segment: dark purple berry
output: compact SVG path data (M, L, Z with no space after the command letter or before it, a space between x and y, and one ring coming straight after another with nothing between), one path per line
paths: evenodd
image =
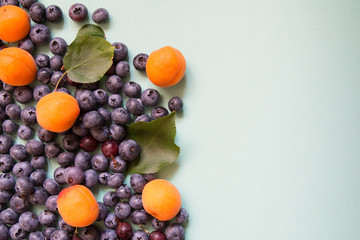
M85 5L84 5L80 3L76 3L71 6L69 10L69 15L72 20L77 22L81 22L85 20L86 19L88 15L88 11Z
M138 83L134 82L128 82L124 85L123 90L124 93L127 97L134 98L140 97L141 91L141 87Z
M62 38L60 37L56 37L51 40L49 44L50 51L55 55L63 56L66 53L67 49L67 45L66 41Z
M164 117L168 115L169 115L169 113L167 109L163 107L159 106L161 107L158 107L154 108L151 112L151 118L154 120L158 119L162 117Z
M36 2L31 5L29 9L29 15L32 20L36 23L43 23L45 20L45 7L42 3L38 2Z
M50 22L56 22L60 21L63 17L63 14L61 8L56 5L49 5L45 10L45 15L46 19Z
M109 14L107 10L103 8L98 8L100 9L96 9L93 13L92 16L92 20L96 23L102 23L108 20L109 16Z
M45 25L41 24L37 24L33 26L32 26L29 34L31 41L37 45L43 45L47 43L48 43L51 38L51 36L50 29Z
M177 97L172 97L169 101L168 103L168 107L170 111L176 111L176 112L181 110L183 107L183 102L181 98L176 96Z
M148 55L144 53L139 53L141 54L136 55L133 60L133 64L135 68L136 69L140 71L145 71L146 67L147 59L148 59Z

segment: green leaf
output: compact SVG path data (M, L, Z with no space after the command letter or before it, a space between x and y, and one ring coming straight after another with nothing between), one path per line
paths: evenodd
M73 81L79 83L92 83L100 80L111 66L113 62L112 60L114 52L114 47L109 42L105 40L102 29L91 25L86 25L80 29L76 38L70 45L67 52L64 57L63 64L69 78Z
M180 152L180 147L174 143L176 133L175 118L175 112L173 112L167 116L148 122L137 122L127 126L127 138L135 140L139 144L141 149L140 158L137 162L130 167L129 172L132 173L156 173L163 167L176 161Z
M80 28L80 29L77 34L77 37L81 37L87 35L89 35L101 37L105 38L105 34L102 28L96 25L92 24L87 24Z

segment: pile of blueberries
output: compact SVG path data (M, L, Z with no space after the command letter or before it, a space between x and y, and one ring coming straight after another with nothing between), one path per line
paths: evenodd
M156 174L132 174L129 186L124 181L129 164L140 156L140 147L134 140L126 139L126 124L133 122L144 121L148 122L168 115L169 111L164 107L158 105L161 96L158 91L150 88L143 91L138 83L124 80L129 74L130 67L127 59L128 49L125 44L118 42L112 43L115 47L113 64L106 74L105 89L100 88L99 82L87 84L78 84L65 77L60 82L57 90L71 94L72 90L81 110L81 114L72 128L62 133L54 133L42 128L37 125L34 103L53 91L63 73L63 57L67 50L67 42L59 37L51 39L50 29L43 23L61 21L63 14L61 9L54 5L47 7L34 0L1 0L2 5L10 4L17 5L29 10L29 15L34 23L28 37L19 42L19 47L33 54L36 46L48 44L53 57L39 53L35 58L38 67L36 87L24 86L16 87L3 83L0 92L0 119L3 132L0 137L0 239L61 240L73 239L92 240L98 239L105 240L119 239L146 240L180 240L185 238L183 223L187 222L189 214L183 207L172 222L162 222L146 213L142 206L141 193L146 183L156 178ZM103 202L99 202L100 212L97 220L104 223L104 230L99 223L77 230L64 222L58 213L56 203L58 194L65 186L82 184L91 189L99 184L112 188L103 196ZM87 18L88 12L84 5L78 3L70 6L69 15L72 20L80 22ZM148 55L140 52L133 60L134 69L144 72ZM97 24L108 20L108 12L101 7L93 13L92 18ZM184 105L180 97L172 97L168 103L168 110L173 111L180 111ZM46 172L49 159L55 159L59 165L51 179ZM38 215L34 212L33 205L46 207ZM154 230L150 233L142 227L150 222ZM25 141L25 145L14 142L17 137ZM100 148L102 153L91 155L91 153ZM150 115L145 114L146 107L152 109ZM122 92L127 98L124 108ZM0 41L0 49L6 46ZM137 230L132 228L138 225Z

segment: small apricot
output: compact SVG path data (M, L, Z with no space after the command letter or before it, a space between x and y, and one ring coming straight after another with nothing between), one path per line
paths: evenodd
M154 217L161 221L166 221L170 220L175 217L178 212L180 211L181 207L181 197L179 192L175 186L171 183L163 179L155 179L155 180L148 182L145 186L142 193L142 201L145 211Z
M97 219L99 212L99 206L93 194L89 189L82 185L76 185L63 189L59 194L57 200L57 206L59 213L65 222L71 226L76 227L85 227L91 225Z
M54 132L63 132L71 128L75 122L80 113L80 109L77 100L69 94L61 92L53 92L48 94L41 98L37 104L36 109L36 113L37 121L41 127L47 130Z
M146 71L147 75L151 82L157 86L162 87L169 87L174 85L178 83L183 77L185 73L186 65L185 59L180 51L170 46L167 46L152 52L149 56L147 60L146 67Z
M27 36L30 30L31 25L29 16L27 12L21 8L17 6L11 5L5 5L0 8L0 39L7 42L15 42L20 40Z
M4 82L10 85L17 86L23 86L28 84L32 82L36 78L37 66L35 61L31 54L24 50L16 47L8 47L0 51L0 79Z

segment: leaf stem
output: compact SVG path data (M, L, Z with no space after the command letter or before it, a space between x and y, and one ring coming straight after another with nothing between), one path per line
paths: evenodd
M65 71L60 78L57 83L55 87L55 90L54 91L56 92L59 84L62 79L67 73L69 71Z

